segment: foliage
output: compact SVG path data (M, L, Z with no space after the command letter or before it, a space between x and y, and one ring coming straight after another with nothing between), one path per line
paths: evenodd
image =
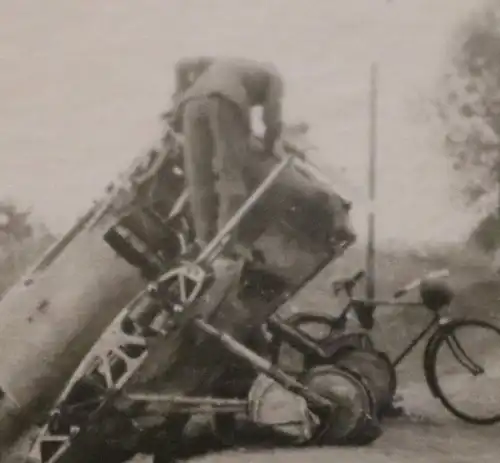
M37 258L54 242L55 238L43 224L36 223L32 220L31 211L22 210L11 201L0 201L0 295L19 279L22 275Z
M32 237L33 233L33 225L29 222L30 211L22 211L13 203L9 201L0 202L0 246L8 242L12 239L19 241Z
M498 299L500 295L499 278L492 273L487 257L473 249L458 244L422 247L418 249L377 247L375 275L376 285L376 299L381 300L390 300L397 289L431 271L447 268L451 272L450 284L457 292L457 296L449 313L458 316L473 316L499 322ZM342 296L334 297L331 291L331 281L336 278L346 277L365 267L366 249L358 245L348 250L344 257L334 262L315 280L301 292L291 305L297 310L308 310L338 314L346 302L346 298ZM406 306L390 307L381 305L376 312L376 324L372 334L378 346L393 358L407 346L409 340L415 337L425 325L429 323L432 317L431 313L425 309ZM423 344L422 342L399 369L399 376L401 381L422 379L421 359ZM365 296L364 284L360 283L355 292L356 296L361 298ZM413 291L403 300L410 301L418 301L418 291ZM286 306L284 312L293 308Z
M441 83L440 96L437 102L437 108L445 130L444 144L446 152L453 162L454 167L461 175L464 182L464 198L471 204L476 203L486 195L496 191L500 178L500 3L493 2L486 7L477 11L460 27L454 39L448 69Z
M480 249L488 252L492 252L498 247L500 231L500 219L497 214L489 214L481 220L471 234L470 238L470 242L476 245L479 245Z

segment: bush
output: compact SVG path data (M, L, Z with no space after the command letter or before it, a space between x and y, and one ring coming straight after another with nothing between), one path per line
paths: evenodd
M498 191L500 183L500 4L496 1L490 0L485 7L480 7L461 24L452 40L450 53L436 103L443 130L444 151L450 160L457 173L463 197L470 206L478 206L490 213L477 227L472 234L471 242L489 253L500 245L500 230L497 217L498 213Z
M21 211L12 201L0 201L0 295L16 282L55 240L55 236L42 224L32 222L30 211Z

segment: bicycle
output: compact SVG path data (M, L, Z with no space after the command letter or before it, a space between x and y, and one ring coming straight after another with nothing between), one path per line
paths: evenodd
M485 320L470 318L444 316L443 312L451 303L454 297L451 287L442 280L450 275L447 270L430 273L408 284L395 292L391 300L367 300L354 297L353 293L356 286L366 274L361 270L349 278L331 281L334 296L344 291L349 300L338 317L322 313L299 312L286 319L286 323L296 329L300 330L302 334L319 344L331 342L345 327L350 316L353 311L360 324L368 332L374 327L374 312L378 306L393 306L422 307L430 311L433 316L431 320L408 344L395 358L389 360L395 370L401 363L426 336L430 333L423 355L423 366L426 383L432 395L439 400L448 411L465 422L478 425L490 425L500 422L500 361L493 374L498 383L492 388L493 402L497 404L497 409L490 403L482 406L490 413L486 416L480 416L466 411L456 404L446 391L446 387L450 385L460 392L464 391L467 379L447 364L449 371L441 375L438 365L441 356L447 348L457 363L475 379L484 377L486 373L485 363L476 361L488 333L497 336L500 346L500 328ZM480 336L470 336L464 340L474 341L474 352L470 356L463 346L464 341L459 339L458 333L470 328L480 330ZM328 333L320 338L316 338L304 329L307 324L318 324L328 328ZM420 301L400 301L402 297L412 291L418 289L420 293ZM484 398L485 394L484 390L476 397L467 393L467 402L471 402L474 398ZM311 361L318 363L327 363L328 359L317 357Z

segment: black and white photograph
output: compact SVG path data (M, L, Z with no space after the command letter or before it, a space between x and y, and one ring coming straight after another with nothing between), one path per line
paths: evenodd
M491 0L0 0L0 463L305 463L499 463L500 451L500 2Z

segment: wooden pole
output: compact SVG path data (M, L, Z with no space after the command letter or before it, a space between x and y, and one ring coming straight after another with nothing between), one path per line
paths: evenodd
M378 67L377 63L372 63L370 71L370 75L369 118L370 122L369 127L369 163L368 176L369 194L370 200L373 206L369 212L368 219L368 238L366 258L367 279L366 282L366 295L367 299L375 299L375 216L376 178L377 144L377 117L378 83Z

